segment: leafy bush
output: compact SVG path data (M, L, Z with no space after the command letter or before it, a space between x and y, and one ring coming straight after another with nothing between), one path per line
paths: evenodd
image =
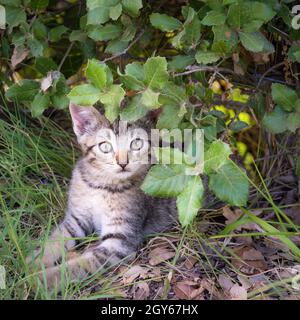
M248 176L230 159L234 152L233 135L252 125L250 121L240 118L245 107L251 107L255 114L256 124L261 124L272 133L295 132L300 126L300 92L282 84L282 78L272 78L271 98L268 90L261 90L269 73L279 67L288 66L293 70L297 70L297 65L300 61L299 30L293 29L291 7L297 1L204 0L178 1L106 0L69 1L27 0L0 0L1 20L6 16L6 24L2 22L1 74L2 88L10 101L17 101L28 107L33 117L40 117L47 108L66 109L70 100L81 105L103 105L106 117L112 122L119 117L128 121L138 120L150 110L162 108L157 124L158 129L191 128L203 128L205 138L204 173L209 179L209 188L218 198L232 205L243 206L247 203L249 189ZM146 192L156 196L176 196L182 226L189 224L203 203L204 187L200 176L186 176L185 172L195 167L187 164L177 165L153 165L141 188ZM219 104L231 103L239 108L234 117L229 117ZM269 63L275 64L257 79L255 67ZM293 71L290 79L287 70L285 78L289 85L299 85L297 72ZM275 47L282 49L282 55L275 55Z

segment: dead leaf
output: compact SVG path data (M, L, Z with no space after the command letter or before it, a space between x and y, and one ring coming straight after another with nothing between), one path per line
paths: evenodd
M285 209L285 213L292 219L295 224L300 225L300 204L298 204L294 206L287 209Z
M259 65L260 64L265 64L269 62L270 60L269 53L251 53L253 58L254 62Z
M148 283L144 282L143 282L135 285L134 298L134 299L139 300L145 300L149 297L150 291L150 289Z
M178 282L177 282L174 287L174 291L177 297L178 298L182 300L189 300L193 299L196 300L200 300L204 299L202 294L204 290L204 288L201 284L197 282L186 280Z
M123 283L126 284L132 283L135 279L140 278L145 279L149 270L149 268L143 267L139 265L134 265L123 274Z
M237 275L237 277L243 288L245 288L247 290L252 287L252 283L249 278L241 275Z
M240 62L239 62L240 60L239 55L238 53L234 53L232 56L233 64L234 68L234 72L239 75L245 75L245 71L242 66Z
M14 69L19 63L20 63L28 56L29 52L30 51L26 48L19 46L15 46L13 52L11 59L11 64Z
M258 273L267 269L267 266L264 258L262 254L257 250L247 245L245 246L238 247L233 250L234 254L240 258L232 257L231 261L234 266L238 269L245 274L252 275Z
M250 250L244 251L243 250L242 256L243 260L252 260L250 261L259 260L264 260L264 258L261 252L253 248L248 249Z
M235 212L232 210L227 206L223 207L223 216L227 219L226 221L226 225L233 223L237 220L239 219L242 214L242 212Z
M194 256L191 255L187 257L184 263L185 267L189 270L190 270L194 267L195 263L199 260Z
M150 251L149 256L149 264L152 266L158 265L160 263L168 260L175 256L175 252L172 248L168 247L158 247Z
M58 79L60 76L60 72L56 71L50 71L46 74L48 75L42 79L41 82L41 88L43 92L47 91L52 85L54 80Z
M230 291L229 292L231 296L232 300L247 300L247 292L245 288L236 284L230 289Z
M243 215L243 211L239 209L233 210L235 211L231 210L228 206L224 206L226 207L223 207L223 216L227 219L226 224L227 225L235 222ZM235 228L236 231L248 230L249 231L261 231L261 229L257 224L253 223L245 223ZM262 211L260 210L255 210L251 212L254 213L252 214L258 215L262 213Z
M231 291L230 290L234 285L234 284L228 276L221 274L219 277L219 283L224 291L227 292Z

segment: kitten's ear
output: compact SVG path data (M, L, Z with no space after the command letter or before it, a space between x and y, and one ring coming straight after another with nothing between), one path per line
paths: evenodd
M92 133L96 130L104 126L107 126L107 120L93 107L87 107L79 106L71 102L69 105L70 113L72 118L73 124L73 128L75 133L78 137L83 135L86 133Z

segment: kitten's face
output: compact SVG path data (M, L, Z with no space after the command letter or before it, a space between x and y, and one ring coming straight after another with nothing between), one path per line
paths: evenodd
M149 138L147 132L141 128L143 124L140 122L129 124L125 127L123 123L117 122L112 125L95 109L91 107L81 107L71 104L70 107L74 128L78 141L81 146L86 159L91 166L100 171L102 176L107 176L113 179L121 180L125 180L132 177L145 174L149 167L149 157L150 149Z

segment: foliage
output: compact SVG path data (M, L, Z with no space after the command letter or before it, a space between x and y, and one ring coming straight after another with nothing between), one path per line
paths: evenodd
M210 190L220 199L232 205L243 206L247 204L249 185L247 175L234 161L234 144L227 133L239 132L250 126L251 122L240 116L226 117L226 112L217 108L219 100L239 103L243 108L248 106L248 98L238 86L234 88L225 74L229 74L240 79L251 72L253 59L270 61L277 45L281 45L283 33L290 40L286 60L292 65L300 61L299 32L291 27L290 7L297 1L208 0L202 1L172 1L175 5L165 10L164 2L135 0L87 0L84 6L80 1L0 0L1 20L5 16L6 24L0 23L1 33L1 77L2 87L8 100L19 102L29 108L33 117L40 117L47 108L66 109L70 100L84 106L97 104L104 108L106 117L112 122L120 116L121 120L133 121L143 117L149 110L162 109L157 124L158 129L191 128L203 129L205 138L204 173L200 176L186 175L186 170L192 170L196 165L154 165L142 185L144 192L157 196L176 196L182 226L190 223L203 202L203 175L208 175ZM258 90L252 91L251 105L258 119L270 133L278 134L286 131L295 132L300 126L300 92L279 83L273 83L271 91L274 109L266 108L268 92ZM284 30L279 33L277 26Z

